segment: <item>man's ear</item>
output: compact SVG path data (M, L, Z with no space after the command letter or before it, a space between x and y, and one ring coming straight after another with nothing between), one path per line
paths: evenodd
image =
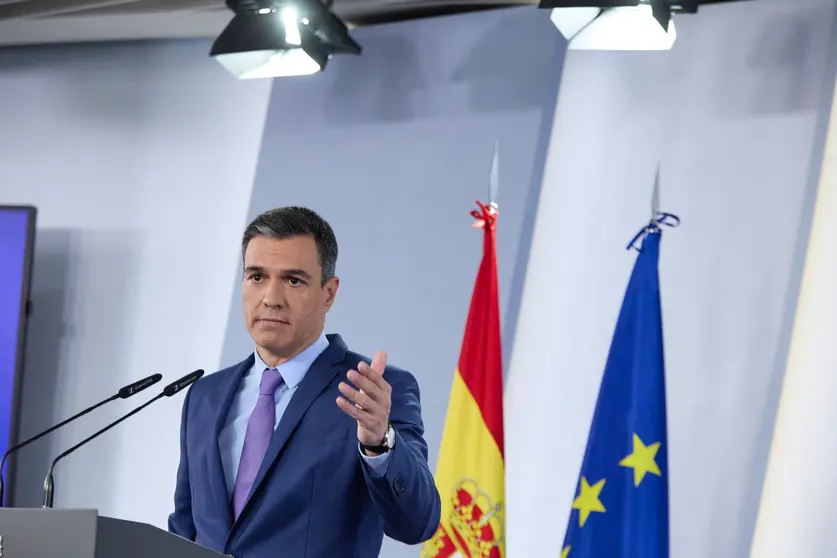
M326 311L330 310L336 298L337 293L339 288L339 279L336 275L327 281L323 288L327 295L325 301Z

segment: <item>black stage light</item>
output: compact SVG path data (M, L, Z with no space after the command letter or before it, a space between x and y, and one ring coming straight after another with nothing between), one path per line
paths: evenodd
M360 54L361 48L350 36L345 25L320 0L306 0L275 2L238 1L228 0L227 4L236 14L212 46L210 55L238 79L249 79L309 75L322 70L334 53Z

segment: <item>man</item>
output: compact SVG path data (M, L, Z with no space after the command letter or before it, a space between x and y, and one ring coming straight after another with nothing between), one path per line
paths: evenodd
M244 268L242 294L245 322L256 347L254 353L239 364L206 377L193 385L185 398L181 426L181 455L169 531L209 548L239 558L294 558L373 557L379 555L383 534L407 544L419 544L432 536L440 521L440 498L428 465L417 381L409 372L387 365L385 352L378 352L372 361L350 351L339 335L323 335L325 316L333 304L340 284L335 272L338 248L331 227L314 212L297 206L271 210L257 217L245 230L242 249Z

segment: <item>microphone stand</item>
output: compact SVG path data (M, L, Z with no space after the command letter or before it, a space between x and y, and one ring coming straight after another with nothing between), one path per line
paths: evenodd
M43 508L52 508L54 497L54 477L53 475L56 464L61 460L81 447L139 412L166 395L161 393L123 416L119 419L65 451L56 457L52 462L44 482L44 499Z
M4 506L4 480L3 469L7 459L11 454L49 434L59 428L89 413L106 404L118 399L126 399L144 390L162 380L162 374L154 374L152 375L122 387L116 394L88 408L40 433L35 436L15 445L7 450L0 461L0 507Z
M3 507L5 502L4 493L4 477L3 472L7 459L11 454L32 443L73 421L80 418L106 404L120 398L119 394L115 394L109 398L94 405L76 414L53 426L39 434L12 447L7 450L0 461L0 507Z
M44 501L43 508L52 508L54 496L54 470L57 463L78 449L144 409L156 401L164 397L171 397L194 383L204 375L205 371L201 368L168 385L156 396L77 444L56 457L52 462L44 482ZM118 396L126 398L152 385L160 380L162 376L158 374L122 388Z

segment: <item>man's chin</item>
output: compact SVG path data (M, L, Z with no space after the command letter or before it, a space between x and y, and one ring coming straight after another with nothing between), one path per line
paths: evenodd
M272 351L284 349L293 344L294 337L290 328L286 325L282 327L275 327L265 328L257 326L250 330L251 338L260 346Z

